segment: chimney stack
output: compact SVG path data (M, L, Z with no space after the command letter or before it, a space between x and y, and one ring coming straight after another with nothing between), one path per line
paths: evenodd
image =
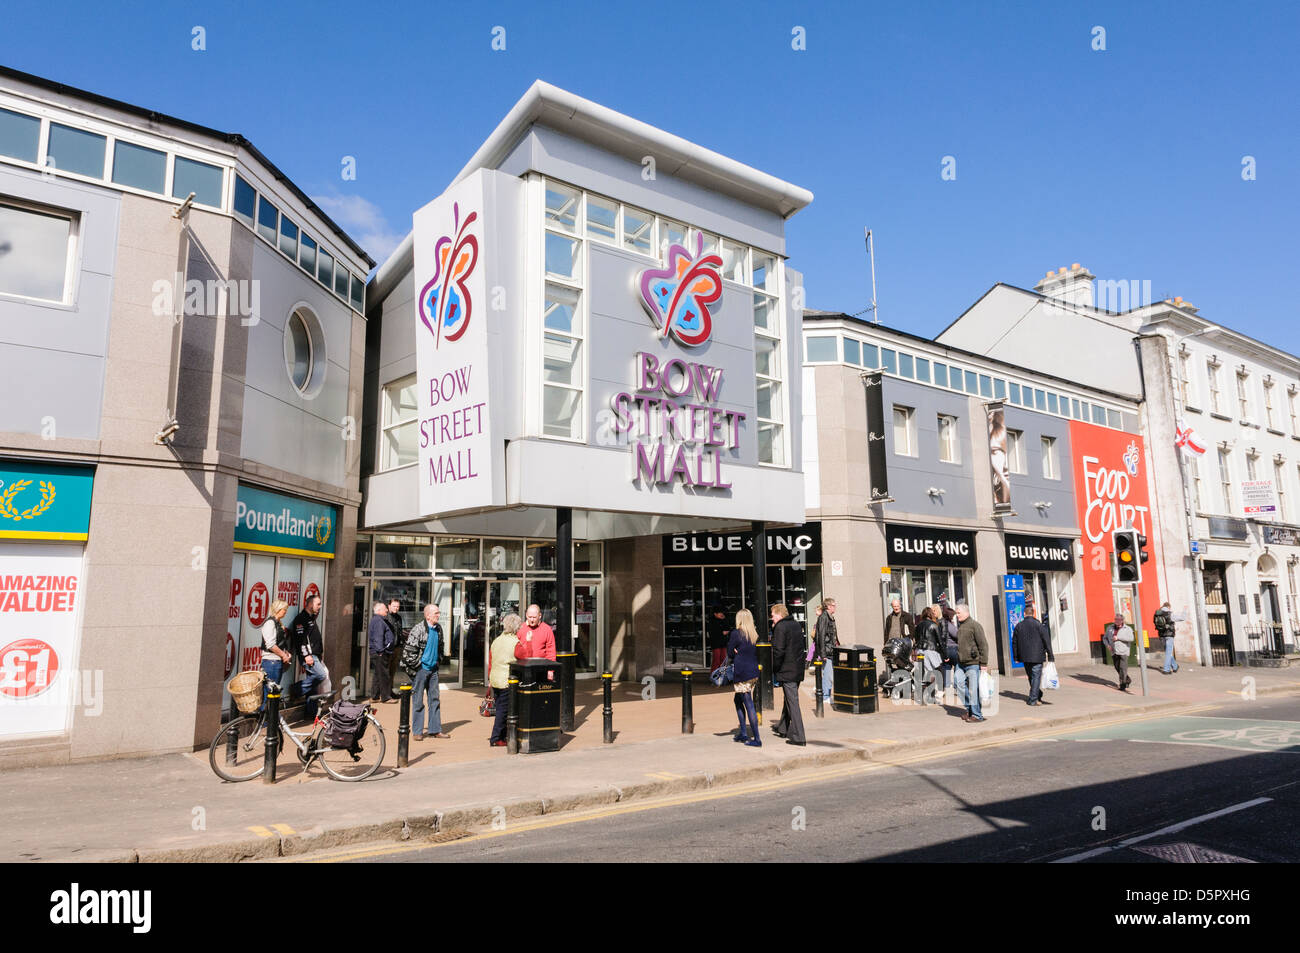
M1035 290L1046 296L1063 300L1071 304L1094 307L1093 281L1096 276L1076 262L1068 269L1063 266L1055 271L1049 270L1046 276L1035 285Z

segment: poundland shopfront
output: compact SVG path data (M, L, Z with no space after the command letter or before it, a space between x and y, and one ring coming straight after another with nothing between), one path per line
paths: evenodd
M372 549L356 583L359 607L395 588L409 597L402 624L412 625L425 598L443 606L445 679L468 684L481 679L485 649L502 616L535 601L554 619L558 643L575 665L627 677L662 671L665 658L661 535L803 522L798 317L790 302L800 277L785 266L784 221L812 199L802 189L546 84L536 83L439 198L415 213L412 233L377 273L369 290L362 528Z

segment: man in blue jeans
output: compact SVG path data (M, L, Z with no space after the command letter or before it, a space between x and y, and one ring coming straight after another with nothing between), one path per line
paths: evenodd
M1164 655L1163 674L1175 673L1180 669L1175 656L1175 628L1170 604L1167 600L1154 615L1153 622L1158 635L1163 639Z
M1050 641L1050 635L1044 625L1037 619L1034 606L1026 606L1024 617L1016 626L1013 631L1016 658L1023 663L1025 672L1029 679L1029 693L1027 704L1033 706L1044 704L1041 686L1041 678L1045 660L1054 662L1054 656Z
M431 604L424 607L424 619L409 630L402 654L403 666L413 679L414 710L412 716L413 735L416 740L421 740L427 735L440 739L450 738L442 730L440 711L440 690L438 678L438 662L444 634L439 623L440 607ZM426 695L428 715L426 719Z
M980 701L980 674L987 670L988 650L987 641L981 625L971 617L969 607L962 603L955 607L958 626L958 647L959 663L964 672L966 713L961 720L968 722L984 722Z

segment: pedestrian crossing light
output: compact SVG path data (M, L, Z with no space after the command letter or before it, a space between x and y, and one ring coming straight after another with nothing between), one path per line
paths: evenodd
M1147 543L1147 538L1135 530L1113 530L1112 538L1116 569L1116 581L1120 584L1138 584L1141 580L1141 565L1148 557L1142 548Z

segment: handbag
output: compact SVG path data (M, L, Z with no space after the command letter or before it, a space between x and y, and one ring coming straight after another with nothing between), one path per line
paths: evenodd
M484 698L481 701L479 707L479 715L486 717L495 717L495 699L491 688L489 687Z
M734 682L734 665L728 661L710 673L710 680L715 686L720 686Z

